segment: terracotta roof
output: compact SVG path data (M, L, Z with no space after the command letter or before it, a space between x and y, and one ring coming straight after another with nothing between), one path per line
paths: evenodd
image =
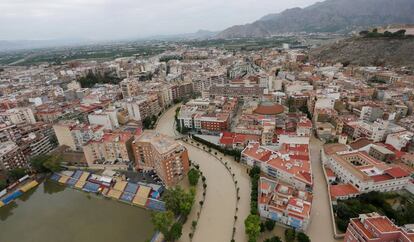
M409 176L410 174L401 168L399 167L394 167L392 168L385 171L385 172L394 178L398 178L405 177Z
M359 190L357 188L350 184L340 184L336 185L330 185L330 194L332 198L341 197L355 194L359 194Z
M276 104L260 104L254 111L254 113L258 114L267 115L275 115L283 113L284 109L282 105Z
M354 150L357 150L366 146L373 143L372 141L366 138L360 138L353 142L348 145Z

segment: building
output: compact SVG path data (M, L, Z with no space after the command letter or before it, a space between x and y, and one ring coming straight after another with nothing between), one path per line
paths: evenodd
M260 145L259 143L250 142L242 152L241 157L241 161L252 167L256 166L260 167L262 172L273 178L278 179L300 190L312 190L313 181L310 161L309 156L309 148L307 144L282 144L279 150L275 151Z
M29 166L25 156L24 155L22 151L15 143L11 141L6 141L8 142L0 143L0 169L2 170L9 171L18 168L28 168Z
M98 110L93 113L88 115L88 119L90 124L95 125L102 125L105 129L109 130L113 130L119 127L119 124L117 116L117 110L115 109L112 109L108 110Z
M21 124L23 123L28 124L32 124L36 123L35 117L33 113L32 109L31 109L27 107L18 107L20 108L15 108L7 110L4 112L0 113L0 117L1 121L5 122L8 121L12 123L13 124Z
M124 80L120 82L121 90L123 98L125 98L137 96L139 95L140 87L139 89L139 84L138 80L134 79L124 79Z
M398 166L392 166L378 160L370 156L364 151L348 151L348 148L342 144L329 144L324 146L322 154L322 162L333 171L339 180L343 183L353 185L358 189L360 193L365 193L373 191L386 192L391 191L395 191L404 189L411 179L410 174Z
M196 114L194 117L194 130L203 132L204 133L208 133L217 134L222 132L228 130L230 123L230 117L229 113L211 113L209 114Z
M126 100L123 104L126 110L128 110L128 114L130 118L136 121L141 121L152 116L157 116L161 112L162 108L160 105L157 94L151 94L149 95L143 95L133 98Z
M85 158L89 166L93 166L95 164L105 164L112 165L120 163L124 165L128 164L134 160L132 149L132 142L134 138L133 135L128 132L121 132L117 133L106 133L100 138L88 141L83 147L83 150Z
M57 139L60 146L64 145L69 147L72 151L81 151L83 146L92 139L96 139L102 136L104 128L102 125L95 125L79 124L78 122L71 120L64 120L52 125Z
M383 114L383 110L382 108L371 105L372 106L363 106L361 109L360 115L360 119L363 120L370 122L373 122L380 118L382 118Z
M135 168L139 170L155 170L158 175L166 186L173 186L183 178L187 173L189 169L189 159L187 149L181 144L172 138L158 133L154 131L147 130L134 139L132 146L135 159Z
M389 219L385 216L382 216L374 212L375 213L362 214L357 218L350 219L344 239L344 242L357 242L361 241L372 242L392 242L396 241L405 242L410 242L414 241L414 233L413 226L408 225L401 227L399 227L396 225Z
M220 96L233 97L237 97L242 98L249 97L258 98L262 96L265 88L257 85L243 84L215 84L210 87L209 92L210 97Z
M407 147L412 141L414 137L414 133L413 133L409 131L405 131L401 132L390 134L387 136L386 141L385 143L390 145L399 151L404 150L407 148Z
M258 188L258 205L260 216L290 226L299 231L306 231L308 224L309 226L312 201L312 197L311 193L304 191L295 189L295 188L279 181L274 181L264 177L260 177Z

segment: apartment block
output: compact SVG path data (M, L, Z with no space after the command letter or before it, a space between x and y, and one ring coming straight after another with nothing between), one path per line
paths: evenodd
M290 226L299 231L306 231L307 228L310 222L310 218L312 202L312 194L306 191L299 190L285 183L268 179L264 177L260 177L258 186L259 190L258 195L258 205L260 216Z
M146 130L134 140L132 146L135 158L135 168L141 170L155 170L158 175L166 186L172 186L176 184L186 175L189 169L189 159L187 149L181 144L172 138L158 133L154 131Z
M300 190L312 190L313 183L311 167L309 156L309 147L305 144L282 144L279 150L275 151L260 145L258 142L250 142L242 152L241 157L241 161L252 167L255 166L260 167L262 172L273 178L278 179Z
M0 169L3 170L8 171L12 170L16 168L28 168L28 163L22 151L15 143L11 141L6 141L8 142L0 143Z
M344 239L344 242L358 242L362 241L371 242L392 242L396 241L401 242L410 242L414 241L414 230L412 226L408 225L401 227L397 226L389 219L385 216L382 216L374 212L375 213L362 214L357 218L350 219Z
M92 140L86 143L83 147L83 151L87 162L89 166L96 164L116 164L117 162L124 163L128 163L133 161L132 147L133 135L127 132L119 132L114 133L106 133L100 138Z

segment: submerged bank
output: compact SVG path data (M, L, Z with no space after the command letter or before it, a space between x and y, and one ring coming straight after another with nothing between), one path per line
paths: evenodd
M86 242L117 241L123 242L136 241L145 241L151 239L154 231L150 216L150 211L121 203L101 197L67 188L53 182L47 181L24 194L11 204L0 209L0 241L41 241L45 242L68 241Z

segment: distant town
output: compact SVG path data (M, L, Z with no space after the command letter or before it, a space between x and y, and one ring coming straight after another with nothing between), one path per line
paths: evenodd
M138 222L134 241L296 241L300 242L359 241L414 241L414 73L409 67L363 66L348 63L327 63L311 58L309 49L324 40L334 42L339 35L303 35L276 37L254 42L239 40L202 42L159 41L139 52L136 46L123 46L121 57L94 53L88 59L83 48L81 58L75 54L67 58L53 54L45 59L36 59L41 55L9 54L0 70L0 226L7 226L20 211L44 211L48 220L63 221L59 214L67 206L74 211L100 209L92 215L102 236L109 231L122 231L117 234L119 241L132 241L116 223L105 223L122 213L126 221ZM80 229L88 231L88 226L65 214L74 224L53 236L62 236L64 241L85 241L69 235ZM361 32L362 38L404 36L405 30L392 35L381 30ZM19 241L22 236L2 229L0 241ZM135 217L126 217L136 211L141 212ZM28 230L37 230L34 225L26 225ZM33 221L43 218L33 215Z

